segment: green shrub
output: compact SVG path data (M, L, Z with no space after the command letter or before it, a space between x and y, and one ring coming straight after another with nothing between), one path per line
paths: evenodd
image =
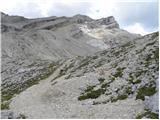
M159 60L159 49L157 47L155 51L153 51L155 60Z
M106 88L110 86L110 83L105 83L101 85L101 88Z
M159 119L159 115L150 111L151 110L146 109L145 112L140 114L136 116L136 119L142 119L144 117L154 119Z
M89 92L92 91L95 86L88 86L86 90L85 91L85 92Z
M118 67L120 68L117 68L115 74L112 76L117 77L122 77L123 75L123 71L125 68L126 67L122 68Z
M133 84L136 84L141 83L141 80L137 79L138 80L133 81Z
M129 97L125 94L121 94L123 95L118 95L118 96L114 98L115 97L111 97L111 102L115 102L119 100L123 100L128 98Z
M100 78L98 79L100 83L103 83L105 79L106 78Z
M115 79L115 77L113 76L109 76L109 79L112 81L116 80Z
M133 94L132 88L131 87L127 87L125 90L126 94L129 94L127 95L132 94Z
M136 98L137 99L145 100L145 96L150 96L156 93L156 87L148 86L150 87L144 86L140 88L139 87Z
M90 99L94 99L98 98L101 94L104 94L106 90L104 89L99 89L97 90L93 90L89 92L78 97L78 100L82 101L80 100Z
M116 98L119 100L123 100L127 98L128 96L124 94L125 95L120 95Z
M9 109L9 102L7 101L5 102L1 102L1 110L8 109Z

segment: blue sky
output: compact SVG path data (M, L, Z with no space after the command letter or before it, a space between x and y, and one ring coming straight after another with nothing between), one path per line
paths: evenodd
M158 0L3 0L2 2L1 0L0 11L1 11L10 15L18 15L23 16L29 18L45 17L50 16L72 16L76 14L82 14L90 16L92 18L96 19L113 15L120 25L121 28L130 31L128 32L139 33L143 35L158 30Z

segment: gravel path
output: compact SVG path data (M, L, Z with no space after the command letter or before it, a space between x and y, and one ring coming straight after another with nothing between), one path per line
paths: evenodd
M134 98L129 98L125 100L118 101L114 103L102 104L96 105L92 105L92 101L91 100L79 101L77 99L80 94L87 86L88 85L93 85L98 83L97 77L99 76L94 73L90 73L85 76L82 77L65 80L56 80L57 82L53 81L51 84L50 80L51 81L53 76L51 76L47 79L40 82L40 83L29 88L25 91L13 98L10 107L13 112L23 114L29 118L122 118L120 119L127 118L133 118L137 115L135 114L142 112L144 108L144 105L142 101L137 101L136 102Z

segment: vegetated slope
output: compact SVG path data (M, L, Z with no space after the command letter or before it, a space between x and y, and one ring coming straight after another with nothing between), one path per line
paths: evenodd
M139 105L139 107L135 107L135 112L129 111L132 112L125 117L128 118L132 118L136 117L137 111L139 109L141 113L144 109L144 102L148 106L147 110L140 114L138 117L148 116L157 117L156 99L156 95L152 96L156 92L157 95L156 80L158 77L158 33L155 33L142 37L136 34L132 34L119 28L118 23L111 17L95 20L83 15L78 15L71 17L55 17L55 16L46 18L30 19L18 16L11 16L1 13L2 19L1 29L2 31L2 68L1 72L2 78L2 84L1 88L2 92L2 98L1 109L8 109L11 101L11 109L16 113L21 114L18 117L24 118L23 113L26 117L33 118L81 118L110 118L110 116L106 116L107 111L101 114L102 113L96 112L105 104L109 107L117 104L112 104L112 102L118 102L119 99L127 99L126 106L130 100L131 103ZM50 91L50 89L54 84L70 93L76 93L71 96L67 94L65 96L67 104L71 104L70 98L73 98L75 103L74 105L76 108L78 104L83 105L83 101L88 106L87 101L95 110L91 109L92 113L89 112L87 107L85 113L89 113L82 115L80 111L75 111L74 115L69 114L72 112L67 113L56 108L59 114L50 114L56 111L47 111L46 116L41 113L42 108L41 104L48 107L48 101L42 104L41 99L45 93L46 90ZM22 106L21 102L30 106L30 102L35 99L28 99L29 104L24 99L29 97L34 91L38 91L36 99L41 102L30 108L36 112L36 114L31 114L31 109L26 109L26 105ZM52 98L44 97L45 100L49 98L49 105L52 101L58 93L51 93ZM123 111L114 118L123 118ZM41 86L45 89L38 90L34 88L35 83L39 89ZM44 87L42 83L38 84L40 80L44 80ZM19 97L15 97L12 103L12 99L12 98L20 93ZM145 102L139 101L135 101L135 99L145 100ZM123 100L119 107L121 111L120 107L124 105ZM61 102L52 105L61 105ZM61 97L57 100L64 101ZM12 119L17 117L11 115ZM7 112L7 118L10 112ZM98 105L99 109L94 106ZM65 89L65 81L67 85ZM151 96L148 98L143 96ZM88 114L96 114L94 116ZM63 106L67 109L69 107ZM75 109L69 108L74 111ZM41 92L44 93L42 96ZM112 117L112 113L110 110L111 115ZM39 109L38 111L35 107Z
M157 32L135 39L135 40L113 48L99 52L94 55L86 56L85 57L81 56L74 58L69 59L64 62L61 66L56 69L52 76L32 87L23 92L12 100L10 107L15 113L22 114L29 118L154 118L158 118L158 87L159 53L158 36L158 32ZM29 98L28 99L24 101L25 98Z

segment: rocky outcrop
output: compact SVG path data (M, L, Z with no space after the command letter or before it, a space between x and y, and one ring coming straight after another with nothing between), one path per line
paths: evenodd
M84 15L76 14L78 15L73 16L73 18L71 18L71 21L76 22L80 24L82 23L89 22L93 21L94 20L89 17Z
M119 28L119 24L116 22L114 17L113 16L109 16L109 17L96 20L96 23L102 25L106 25L106 28L111 28L109 29L114 28Z

